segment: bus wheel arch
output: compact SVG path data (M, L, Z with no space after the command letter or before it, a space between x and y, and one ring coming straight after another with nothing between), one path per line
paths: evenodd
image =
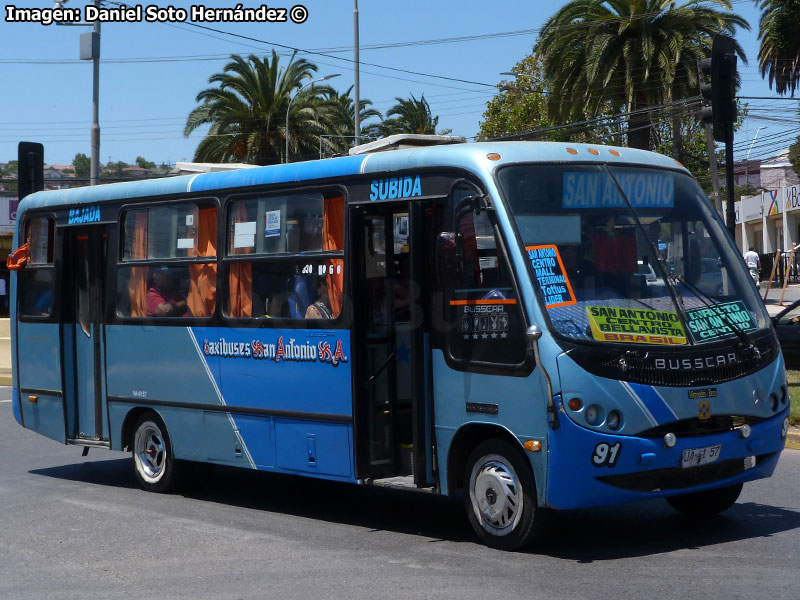
M447 465L447 473L448 493L464 492L467 484L465 480L465 470L468 459L476 447L487 440L494 439L504 440L510 444L519 447L519 453L525 453L516 437L506 429L497 425L473 423L466 425L458 430L450 444Z
M129 446L131 451L134 471L137 482L143 490L155 492L170 492L177 486L179 479L178 465L175 459L171 439L164 421L156 411L148 409L139 412L133 426Z

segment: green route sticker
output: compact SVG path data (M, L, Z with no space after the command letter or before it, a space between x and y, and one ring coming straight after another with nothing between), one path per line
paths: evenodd
M691 339L696 343L712 340L732 334L732 327L743 333L755 330L757 326L752 316L741 300L724 303L714 304L708 307L704 307L688 310L686 314L686 321Z

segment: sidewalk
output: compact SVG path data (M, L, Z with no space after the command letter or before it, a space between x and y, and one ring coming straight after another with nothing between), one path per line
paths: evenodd
M10 322L8 318L0 318L0 385L6 386L10 386L12 382L10 331Z

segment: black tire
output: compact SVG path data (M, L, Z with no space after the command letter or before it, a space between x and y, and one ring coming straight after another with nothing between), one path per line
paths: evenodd
M166 427L160 416L154 412L150 411L141 415L134 426L133 440L131 445L134 471L138 483L143 490L162 493L174 490L179 484L179 473L178 462L174 458L172 444Z
M504 440L490 439L479 444L470 455L465 468L465 506L470 523L480 539L487 545L496 549L509 550L521 549L544 534L545 512L538 509L535 484L530 466L521 451Z
M667 503L674 509L685 516L693 518L703 518L716 515L732 507L740 495L743 484L736 485L683 495L674 496L666 498Z

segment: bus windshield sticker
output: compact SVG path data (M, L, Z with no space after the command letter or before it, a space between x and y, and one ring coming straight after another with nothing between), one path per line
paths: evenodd
M271 237L280 236L281 232L280 222L281 216L281 210L275 210L273 211L267 211L265 221L266 222L265 229L265 237Z
M562 203L563 208L574 209L621 208L628 206L609 174L597 172L565 172L563 176ZM665 172L637 171L614 173L632 208L669 208L674 206L674 174Z
M732 333L732 327L743 333L749 332L758 329L755 321L743 302L737 301L715 304L709 307L702 307L688 310L686 314L686 320L692 340L697 343L704 342L720 338Z
M670 345L682 345L687 344L687 335L676 312L647 309L639 309L605 306L587 306L587 312L589 319L593 338L598 341L607 342Z
M541 290L545 298L546 309L577 304L576 297L569 281L557 245L549 245L526 246L527 254L535 273Z

